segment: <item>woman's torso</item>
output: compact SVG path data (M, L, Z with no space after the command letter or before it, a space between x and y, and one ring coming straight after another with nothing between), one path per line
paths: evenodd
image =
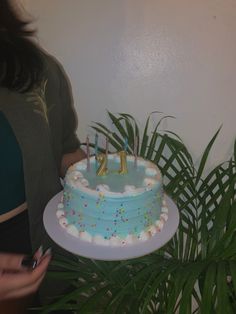
M0 201L0 223L8 220L21 213L27 209L24 180L23 165L22 154L19 145L12 129L9 123L4 114L0 111L0 154Z

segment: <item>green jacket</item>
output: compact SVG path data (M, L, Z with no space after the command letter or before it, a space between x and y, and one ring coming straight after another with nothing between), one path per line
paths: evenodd
M23 94L12 92L4 88L0 88L0 110L4 113L13 129L22 151L26 197L28 208L32 245L34 251L42 244L46 247L50 243L43 226L43 212L48 201L57 193L62 189L59 176L59 172L61 161L63 154L74 151L78 148L80 144L75 132L77 126L77 122L72 103L71 91L66 77L63 70L52 57L45 56L45 80L40 87L30 92Z

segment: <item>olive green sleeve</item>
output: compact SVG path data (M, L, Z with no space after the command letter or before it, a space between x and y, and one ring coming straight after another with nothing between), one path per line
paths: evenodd
M62 108L62 129L63 127L62 134L62 152L63 154L73 152L80 147L80 142L76 134L77 124L77 117L76 112L73 105L73 101L71 89L69 81L62 69L60 69L60 92Z

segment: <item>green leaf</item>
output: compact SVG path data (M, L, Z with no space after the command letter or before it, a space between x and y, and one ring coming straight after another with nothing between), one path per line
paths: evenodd
M236 261L229 261L230 275L232 277L232 281L235 295L236 293Z
M158 287L163 280L168 280L169 275L173 272L178 268L178 264L174 263L169 263L169 265L167 269L163 269L162 272L159 273L153 283L149 288L143 304L141 307L140 312L140 314L146 313L145 312L147 307L151 300L152 296L156 294L157 292Z
M216 280L217 286L217 301L216 312L220 314L221 313L226 313L228 314L233 313L232 310L228 296L228 290L226 282L227 282L226 264L222 261L221 263L220 261L217 267L217 282Z
M204 284L202 296L201 313L212 313L215 305L214 295L213 291L215 287L216 279L216 263L213 263L209 265L209 266L206 270L206 274L204 280Z
M206 267L207 263L199 262L201 263L194 263L190 265L187 266L185 271L189 274L188 275L187 281L184 286L181 299L180 304L179 314L183 314L188 313L188 309L191 308L191 298L192 292L197 281L200 275L204 269Z
M54 303L44 307L41 313L43 314L50 313L53 311L61 309L70 307L67 303L72 301L76 301L81 293L89 292L93 287L93 284L89 283L90 284L83 285L82 287L78 288L73 291L68 293L64 296L60 296L59 300Z
M203 172L208 156L213 145L221 129L221 127L220 127L215 134L207 146L203 154L198 170L196 180L196 184L198 183Z
M128 135L124 127L120 121L124 120L123 119L118 118L110 112L108 110L108 114L112 122L118 131L124 139L129 137L128 136Z

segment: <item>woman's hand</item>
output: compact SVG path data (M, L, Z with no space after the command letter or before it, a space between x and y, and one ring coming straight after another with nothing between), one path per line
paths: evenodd
M75 152L64 154L62 157L60 173L60 175L62 178L64 177L69 166L70 166L76 162L77 162L87 157L86 153L81 149L77 149Z
M45 275L47 268L51 258L50 252L46 252L42 257L41 248L36 253L34 257L33 262L23 255L17 254L0 253L0 300L5 300L7 299L18 298L35 293L36 292Z

